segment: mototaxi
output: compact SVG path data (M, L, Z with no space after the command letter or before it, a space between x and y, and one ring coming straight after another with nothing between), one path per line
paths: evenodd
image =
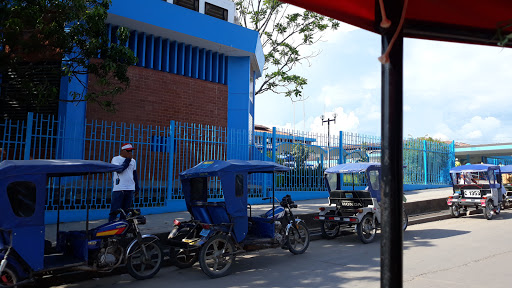
M509 208L512 204L512 183L506 183L502 180L502 187L503 187L502 191L504 195L503 199L502 208L504 209ZM504 174L512 174L512 165L507 165L503 166L500 166L501 173L502 175L502 179Z
M324 173L324 178L329 194L329 206L319 208L320 212L314 219L322 222L321 228L322 236L327 239L332 239L340 235L341 231L355 231L362 242L366 244L371 243L374 239L381 222L381 210L380 203L381 199L380 182L381 163L357 162L359 163L348 163L342 164L326 169ZM408 216L404 208L402 213L403 217L403 230L407 229L408 221ZM352 189L346 189L351 186Z
M89 230L89 197L86 197L86 213L85 230L75 231L60 231L60 210L64 200L61 196L61 181L65 182L71 176L82 176L89 183L95 183L94 176L118 171L121 166L99 161L69 159L71 160L5 160L0 163L0 209L1 213L0 222L0 287L12 287L27 284L33 284L35 280L46 275L56 274L72 271L100 271L99 267L92 267L91 263L102 256L97 253L103 248L97 246L105 239L107 241L117 233L121 234L130 229L128 219L135 221L141 220L141 224L145 224L145 218L141 215L134 216L123 221L113 221ZM58 199L56 241L46 234L45 216L46 200L53 196L47 192L50 188L54 189L56 198ZM135 249L141 250L139 243L144 239L125 238L127 249L123 249L121 255L117 259L125 260L135 258ZM151 275L145 274L143 269L130 274L138 279L145 279L153 276L160 269L162 254L159 249L158 267L154 267ZM158 240L157 236L145 235L140 238L148 238ZM109 252L104 252L104 260L108 263ZM155 248L160 249L155 241ZM51 240L46 239L47 235Z
M504 197L503 188L501 181L501 169L499 165L485 164L470 164L455 167L450 170L453 188L453 195L448 197L447 201L452 217L460 217L462 213L467 213L469 208L473 208L477 209L482 208L484 216L487 220L491 220L493 216L500 214Z
M198 261L203 272L211 278L218 278L229 274L236 255L253 250L279 247L290 250L293 254L303 254L309 246L309 231L303 221L293 216L291 209L297 207L289 195L284 196L278 207L274 201L275 197L274 177L272 177L272 197L262 198L272 200L272 209L263 215L252 215L251 206L248 202L248 176L257 173L273 173L289 171L290 168L271 162L254 160L250 161L236 160L211 160L204 161L192 168L180 173L180 177L187 209L191 216L191 220L183 222L175 220L173 229L169 235L168 244L174 252L170 252L175 259L175 265L181 268L188 268ZM217 199L208 195L217 195Z

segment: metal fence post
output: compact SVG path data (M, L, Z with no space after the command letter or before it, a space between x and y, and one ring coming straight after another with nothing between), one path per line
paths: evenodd
M263 156L262 160L265 161L267 160L267 134L268 133L264 132L262 138L262 152ZM267 188L267 174L263 174L263 186L262 184L263 191L262 195L265 195L265 197L268 197Z
M345 163L344 155L343 140L343 131L339 131L339 155L338 164L341 164Z
M273 127L272 130L272 160L275 164L276 162L276 127ZM272 183L273 187L272 188L273 190L271 191L274 191L276 183L276 174L274 173L272 173L272 178L273 176ZM266 195L269 196L271 195Z
M423 152L424 176L424 184L427 185L428 183L428 174L427 153L427 144L426 140L423 140Z
M450 158L448 163L449 165L448 170L455 166L455 142L454 139L450 145L450 154L449 158Z
M33 112L28 112L27 119L26 130L25 147L24 156L24 160L30 160L30 153L32 136L33 116Z
M167 142L168 162L168 173L167 194L167 201L172 200L174 193L174 173L173 169L174 159L174 151L175 121L173 120L171 121L170 122L169 133L169 137L167 138Z
M276 162L276 129L277 128L273 127L272 132L272 161L275 162Z

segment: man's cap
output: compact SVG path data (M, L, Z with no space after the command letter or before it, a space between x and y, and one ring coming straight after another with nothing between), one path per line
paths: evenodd
M122 144L124 145L120 148L123 150L134 150L133 146L131 144L127 143L128 144Z

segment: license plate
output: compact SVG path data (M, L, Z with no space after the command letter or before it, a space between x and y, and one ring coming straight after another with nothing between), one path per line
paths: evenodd
M350 222L350 218L343 218L343 222L344 221Z
M464 190L464 196L467 197L481 197L480 190Z
M338 220L339 222L340 218L341 217L334 217L334 220Z
M202 229L202 232L201 230L200 235L205 237L208 236L210 230L208 229Z
M319 220L325 220L325 217L321 216L319 216Z

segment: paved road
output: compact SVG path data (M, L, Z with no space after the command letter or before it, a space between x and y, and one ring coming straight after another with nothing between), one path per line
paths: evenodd
M78 287L82 288L97 287L185 287L189 288L200 287L319 287L365 287L380 287L380 245L378 241L367 245L362 244L354 234L333 240L321 240L312 242L308 251L303 255L294 256L287 251L279 249L264 250L238 257L232 275L218 279L209 279L197 265L190 269L180 270L173 267L164 267L155 278L142 282L133 280L128 274L105 277L56 287ZM482 214L460 218L415 225L408 228L404 236L404 287L416 288L433 287L448 287L452 288L485 287L502 288L511 287L510 272L512 268L510 261L512 257L512 210L507 210L490 221L484 219Z

